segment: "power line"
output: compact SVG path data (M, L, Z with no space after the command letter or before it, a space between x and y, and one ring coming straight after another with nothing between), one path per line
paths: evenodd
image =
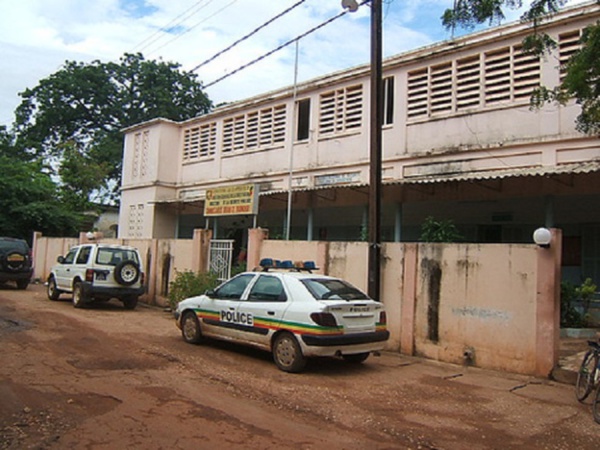
M288 13L306 1L307 0L300 0L298 2L272 18L265 22L263 24L256 28L248 34L239 39L226 48L220 51L211 57L191 69L191 72L195 71L214 60L218 57L230 50L242 42L246 40L279 18Z
M194 4L190 7L178 15L165 25L160 28L137 44L133 48L134 50L140 46L145 45L139 50L142 51L150 45L161 37L160 34L162 32L166 32L170 29L179 25L189 18L194 15L213 1L214 0L209 0L207 4L201 6L195 11L179 20L183 16L192 10L205 1L206 0L199 0ZM160 35L158 37L154 38L156 35Z
M239 0L233 0L221 8L211 15L198 22L191 27L187 29L183 32L177 35L159 47L154 49L153 49L151 53L159 50L166 46L175 40L179 38L193 30L202 24L220 13L238 1Z
M333 17L300 35L282 44L276 48L249 62L239 67L233 71L203 86L203 88L208 88L239 72L271 55L321 28L331 23L344 15L349 11L345 10ZM361 5L367 2L371 0L364 0Z

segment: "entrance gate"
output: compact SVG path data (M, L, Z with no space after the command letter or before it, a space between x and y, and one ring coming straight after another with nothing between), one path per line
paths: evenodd
M230 278L231 274L232 260L234 244L234 240L226 239L222 240L216 239L212 239L210 243L209 256L209 272L216 274L219 281L224 281Z

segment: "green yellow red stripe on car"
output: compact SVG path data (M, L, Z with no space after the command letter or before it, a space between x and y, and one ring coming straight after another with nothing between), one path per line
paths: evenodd
M254 316L252 327L261 329L272 330L286 329L297 334L325 336L340 335L344 334L343 326L329 327L322 326L289 321L266 318ZM207 320L213 322L221 322L221 313L217 311L201 309L195 309L195 312L199 319Z

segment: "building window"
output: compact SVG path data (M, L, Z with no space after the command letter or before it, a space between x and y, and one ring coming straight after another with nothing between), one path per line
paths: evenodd
M297 123L296 138L298 141L307 140L309 137L310 123L310 99L304 99L297 102L296 106L297 110Z
M456 67L456 110L459 111L478 107L480 103L480 79L481 75L480 60L480 55L475 55L470 57L457 60Z
M512 71L513 75L512 86L512 100L528 100L531 96L532 92L540 85L540 57L524 51L522 44L513 47L512 62Z
M323 135L339 133L361 127L362 123L363 93L362 85L355 85L320 94L320 110L319 133Z
M428 114L428 72L427 68L414 71L408 73L408 77L407 110L407 114L409 118L422 116Z
M216 148L216 122L213 122L188 128L184 130L183 154L183 161L188 162L214 155Z
M430 113L435 114L444 112L448 112L452 110L452 63L448 62L430 68Z
M484 86L484 96L486 105L494 104L504 101L510 100L510 84L511 80L510 65L510 46L502 49L492 51L484 54L485 73Z
M136 133L134 136L134 151L132 161L132 178L135 179L145 176L147 172L149 147L149 130Z
M408 119L450 114L484 106L493 106L507 102L528 100L535 88L539 86L541 77L540 58L523 50L522 43L502 48L407 72L407 115Z
M230 118L224 120L223 125L223 131L222 150L224 153L236 151L250 150L255 148L271 146L275 144L282 143L285 139L286 113L286 108L284 104L273 107L251 112L246 114Z
M566 67L567 63L573 54L577 52L581 47L581 30L578 29L565 33L559 35L558 40L559 53L560 75L560 82L562 82L566 73Z
M128 237L133 238L139 238L143 236L144 212L144 204L139 204L137 205L130 205L129 209L128 220Z
M383 81L383 92L384 102L383 121L383 125L388 125L393 124L394 116L394 77L386 77Z

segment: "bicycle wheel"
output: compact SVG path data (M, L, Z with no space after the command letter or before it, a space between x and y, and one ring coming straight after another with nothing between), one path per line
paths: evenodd
M598 354L590 349L585 355L578 372L576 386L575 385L576 393L576 397L578 401L583 402L589 395L594 387L595 375L598 364Z
M596 391L592 405L592 410L593 416L595 421L600 424L600 389L597 388Z

